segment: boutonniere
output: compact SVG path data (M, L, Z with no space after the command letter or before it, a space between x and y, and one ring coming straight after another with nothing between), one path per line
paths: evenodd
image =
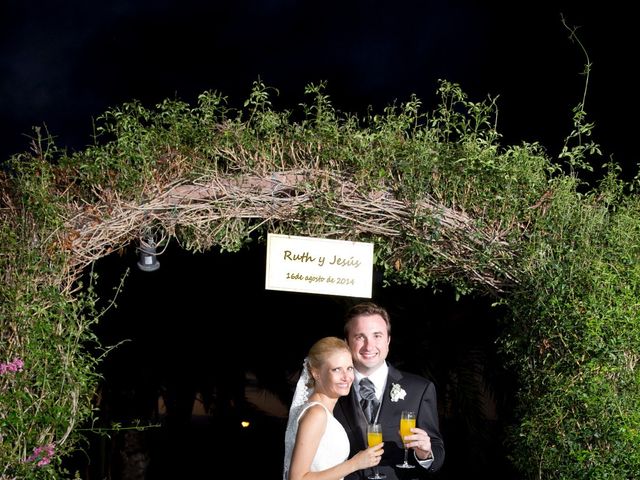
M406 396L406 392L401 386L401 385L393 383L392 386L390 393L390 397L392 402L398 402L398 400L404 400L405 396Z

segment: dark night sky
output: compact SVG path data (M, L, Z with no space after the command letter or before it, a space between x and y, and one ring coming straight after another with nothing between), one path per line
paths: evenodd
M539 141L555 156L570 128L571 109L582 97L584 56L571 41L559 18L564 14L569 25L577 26L593 66L586 111L596 124L595 137L609 156L626 165L636 165L631 122L639 106L632 70L638 45L633 16L620 2L568 5L564 2L498 2L400 0L385 2L367 0L311 2L280 0L218 2L198 0L154 0L91 2L85 0L23 1L6 0L0 7L0 98L1 160L27 149L32 126L45 124L60 146L79 150L91 142L92 120L109 108L137 98L149 107L168 97L192 103L203 90L216 90L227 96L232 106L239 106L248 95L253 81L259 78L281 92L275 106L292 109L302 100L305 84L328 81L328 92L338 110L360 113L369 105L378 110L391 103L406 101L413 92L422 99L427 110L433 109L438 78L460 83L472 100L499 95L499 131L504 135L503 144Z

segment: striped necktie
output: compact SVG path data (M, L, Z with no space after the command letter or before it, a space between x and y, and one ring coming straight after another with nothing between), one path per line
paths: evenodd
M367 378L365 377L360 380L359 387L359 391L361 399L360 403L366 418L369 423L374 423L376 419L377 409L379 403L376 398L374 384Z

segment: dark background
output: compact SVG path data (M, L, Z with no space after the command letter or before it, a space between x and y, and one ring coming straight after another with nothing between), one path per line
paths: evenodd
M187 253L175 245L159 256L160 270L145 273L134 267L137 259L133 247L121 256L112 255L95 262L100 278L98 290L106 306L126 272L125 286L116 299L117 307L108 311L95 330L104 345L125 341L106 358L101 367L104 377L100 391L100 426L118 422L126 426L136 422L160 425L142 432L122 431L107 439L94 436L89 464L82 456L78 460L87 479L132 478L138 462L150 480L215 476L226 465L242 472L239 477L281 478L286 416L267 399L276 396L288 408L302 359L315 339L329 335L342 336L342 316L348 306L362 299L264 290L266 249L258 243L237 253ZM381 274L374 272L373 300L387 307L392 317L392 343L388 360L398 367L432 378L437 388L441 429L446 445L446 464L436 478L442 480L470 478L480 470L490 470L494 479L517 480L506 459L504 427L512 420L514 382L497 350L496 341L505 319L503 310L491 306L492 298L468 297L458 300L445 284L438 291L401 286L383 286ZM209 407L209 415L191 415L197 393ZM166 412L159 412L157 400L161 395L166 403ZM240 428L241 419L251 421L250 428ZM244 398L250 389L259 395Z
M217 90L228 97L229 106L240 107L258 78L278 91L274 106L292 109L304 100L304 86L323 81L337 110L362 114L369 106L376 111L417 94L427 111L435 107L438 79L459 83L473 101L499 95L499 129L505 145L539 141L554 158L571 130L571 109L583 99L585 57L561 22L561 13L577 31L593 65L585 107L605 157L619 162L627 179L637 174L634 127L639 105L634 71L638 49L636 18L622 2L588 2L358 1L150 1L5 1L0 6L0 162L28 148L33 126L45 126L58 145L76 151L90 144L94 120L108 108L137 99L149 108L169 97L193 103L204 90ZM123 274L131 268L119 297L95 330L105 345L129 339L108 356L102 367L100 422L154 422L161 426L141 432L126 431L93 438L87 452L69 463L82 470L84 478L139 478L142 470L148 479L214 477L222 468L238 472L238 477L280 478L284 419L268 414L242 399L248 385L280 396L285 404L291 393L290 382L310 344L320 336L341 334L341 314L354 299L264 291L264 245L257 244L241 252L190 254L173 245L160 257L162 268L150 274L135 269L136 248L96 261L100 294L109 299ZM390 360L400 367L431 377L437 384L447 456L440 478L455 479L490 471L493 478L516 479L506 464L503 427L511 418L513 384L502 363L494 341L499 334L502 313L490 307L491 298L466 298L458 302L446 285L437 293L400 286L383 288L377 275L373 299L390 308L395 323ZM210 416L191 418L194 393L201 392L214 407ZM161 416L157 404L158 395L165 397L167 411ZM252 428L239 429L239 419L252 419ZM487 420L485 403L495 410Z
M290 0L238 0L231 2L192 0L153 0L95 2L83 0L5 1L0 4L0 129L2 136L0 158L28 149L32 126L45 125L60 145L79 150L91 142L92 121L108 108L136 99L151 107L167 97L192 102L205 90L216 90L227 96L231 105L240 107L257 77L280 92L278 106L293 108L303 99L304 85L325 81L335 106L344 112L363 112L368 105L378 110L395 101L406 101L413 92L423 100L426 111L434 107L438 78L460 83L473 101L499 95L499 128L505 144L540 141L554 157L571 127L571 109L581 100L584 84L582 73L586 60L578 46L570 42L560 19L562 13L570 26L576 27L593 66L585 109L596 126L595 136L607 155L634 170L637 160L634 147L633 122L639 107L634 68L638 49L635 19L624 2L499 2L400 0L388 2L366 0L310 2Z

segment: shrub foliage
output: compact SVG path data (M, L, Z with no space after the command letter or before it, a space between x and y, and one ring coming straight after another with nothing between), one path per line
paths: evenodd
M148 233L165 242L172 240L192 252L214 249L237 252L253 239L263 240L268 232L374 242L377 263L388 282L418 286L454 285L461 295L472 292L492 296L510 312L498 347L518 379L516 414L509 436L510 459L524 478L628 479L640 472L640 371L638 367L640 352L640 202L635 192L639 183L623 181L615 164L607 164L601 179L588 184L581 178L599 152L594 143L584 143L592 131L579 107L575 117L576 127L560 157L552 160L538 143L502 146L496 126L496 104L490 99L472 103L455 83L440 82L438 107L425 114L417 97L361 118L335 110L323 84L307 86L308 99L299 112L277 111L270 102L274 92L258 80L241 110L230 109L220 93L204 92L195 107L173 99L150 109L135 101L107 111L98 121L94 144L76 153L58 149L50 137L36 128L31 151L15 155L2 175L0 239L0 479L32 479L65 477L61 459L84 446L82 431L100 413L93 410L100 347L90 328L101 317L90 285L82 285L82 274L99 258L127 247Z

